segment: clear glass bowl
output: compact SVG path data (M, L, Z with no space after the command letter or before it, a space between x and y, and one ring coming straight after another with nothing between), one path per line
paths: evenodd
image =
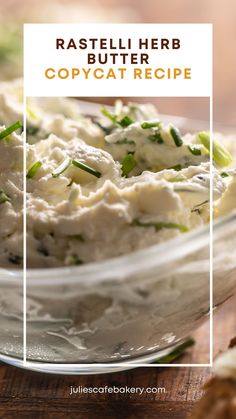
M41 371L69 374L97 373L120 370L144 363L152 362L167 354L179 343L185 339L207 318L209 311L209 247L210 243L209 225L164 243L152 246L128 255L100 262L74 267L27 270L27 354L28 368ZM23 301L22 272L0 269L1 292L0 297L0 327L1 331L0 350L0 359L14 365L23 367ZM214 305L218 306L232 295L236 288L236 212L214 222L213 242L214 246Z
M30 363L30 368L50 372L77 373L91 373L112 371L125 368L126 363L150 362L166 354L179 342L186 338L206 319L209 309L209 228L205 227L160 245L156 245L131 254L107 261L76 267L27 271L27 358ZM1 326L0 359L22 367L22 276L20 272L11 272L1 270L0 322ZM234 293L236 286L236 214L232 214L214 223L214 306L219 305ZM124 366L115 366L120 362ZM105 367L112 362L113 366Z

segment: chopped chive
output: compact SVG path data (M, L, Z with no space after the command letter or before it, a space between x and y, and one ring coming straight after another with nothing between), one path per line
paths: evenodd
M214 139L213 138L212 146L213 158L218 165L224 167L224 166L228 166L233 163L233 159L231 155L225 147L219 142ZM208 132L202 131L204 132L200 132L196 135L199 140L210 153L211 147L211 145L210 136Z
M58 168L53 171L52 176L53 177L55 178L62 174L66 169L68 169L71 164L71 160L70 158L66 158Z
M192 338L188 338L187 340L180 344L172 351L167 355L162 357L154 362L154 363L161 364L168 364L170 363L181 356L185 351L187 348L192 347L195 343L195 342Z
M100 178L102 176L101 172L98 171L92 168L84 163L80 162L76 160L73 160L71 161L72 165L73 165L85 171L98 178Z
M29 179L34 177L34 176L38 170L42 165L43 164L39 161L37 161L29 170L27 173L26 177Z
M123 117L120 121L118 120L116 115L114 115L108 111L104 106L101 110L102 114L110 120L113 124L121 126L123 128L125 128L132 124L134 121L128 116L127 115Z
M116 122L120 125L120 126L124 128L129 126L130 125L134 122L129 116L125 116L119 121Z
M128 140L127 138L122 139L118 140L115 144L120 144L118 145L127 144L133 145L136 143L132 140Z
M176 147L181 147L183 145L183 141L180 134L179 130L174 127L171 127L170 129L170 133L175 143Z
M104 107L101 109L101 113L110 120L113 124L117 124L117 120L116 116L112 114Z
M22 123L19 121L17 121L17 122L13 124L0 133L0 140L4 139L5 138L18 129L23 127Z
M164 141L160 133L160 132L157 131L155 134L151 135L148 136L148 139L153 142L155 142L159 144L163 144L164 142Z
M196 156L199 155L201 155L201 150L199 148L192 146L189 145L188 148L191 153Z
M172 169L176 171L178 171L182 170L182 166L180 164L176 164L178 165L175 165L171 167L170 167L167 169Z
M8 196L7 196L3 190L0 190L0 204L4 204L5 202L9 202L10 200Z
M122 172L122 176L127 177L130 172L134 169L137 164L137 162L134 157L132 153L128 153L124 158L122 162L122 168L121 166Z
M221 175L222 179L223 178L229 177L229 174L226 172L222 172Z
M138 220L139 219L134 219L132 223L132 225L136 226L145 227L154 227L156 231L158 231L164 228L171 229L177 229L182 232L188 232L189 230L187 226L181 224L173 223L157 222L159 223L144 223Z
M28 106L27 107L27 112L30 118L36 120L38 120L39 119L37 115L33 110L33 109Z
M148 129L158 127L162 124L161 123L160 121L156 122L144 122L141 124L141 128L146 129Z
M100 178L102 174L84 163L80 162L76 160L71 160L70 158L66 158L60 166L56 169L54 171L51 175L55 178L62 174L63 172L69 168L71 164L99 178ZM71 181L69 185L73 184L71 183Z

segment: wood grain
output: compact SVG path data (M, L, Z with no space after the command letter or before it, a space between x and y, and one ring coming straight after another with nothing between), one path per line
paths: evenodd
M0 365L0 418L9 419L45 418L50 419L72 418L84 419L105 418L168 419L184 419L191 410L193 405L202 395L202 386L211 374L208 368L164 368L158 367L138 368L133 370L111 374L91 376L64 376L48 375L21 370L10 366ZM236 334L236 318L235 314L236 298L232 298L219 308L214 317L215 341L215 354L227 347L230 339ZM161 394L80 394L70 395L70 386L99 387L106 385L111 386L122 387L126 385L130 387L166 387L166 394ZM184 363L191 363L193 359L201 359L208 346L208 323L206 323L194 333L197 341L197 345L178 361Z

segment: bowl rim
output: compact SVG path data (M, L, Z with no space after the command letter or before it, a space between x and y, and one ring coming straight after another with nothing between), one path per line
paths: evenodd
M76 283L84 283L84 280L92 282L90 284L114 280L118 282L129 276L141 273L154 268L160 268L201 249L208 246L210 251L210 224L208 224L189 232L181 235L173 239L168 240L163 243L152 245L140 250L134 251L128 254L96 262L91 262L84 265L76 266L49 268L31 269L27 269L26 274L26 282L32 285L48 286L55 285L66 285ZM221 237L228 231L236 225L236 211L233 212L216 220L213 224L213 242ZM0 282L8 283L17 282L19 285L19 279L23 280L23 269L17 270L0 269ZM155 257L159 255L158 259Z

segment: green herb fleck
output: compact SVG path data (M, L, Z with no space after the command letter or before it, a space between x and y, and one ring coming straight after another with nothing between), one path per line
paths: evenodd
M171 127L170 129L170 133L175 143L176 147L181 147L183 145L183 141L180 134L179 130L174 127Z
M0 140L4 139L5 138L11 134L15 131L18 130L18 129L23 127L22 123L19 121L17 121L17 122L10 126L0 133Z
M3 190L0 190L0 204L4 204L5 202L9 202L10 200L8 196L7 196Z
M98 178L100 178L102 176L101 172L98 171L92 168L84 163L80 162L76 160L73 160L71 161L72 165L73 165L85 171Z
M160 127L161 123L160 121L156 122L144 122L141 124L141 128L144 129L148 129L158 127Z
M37 161L29 170L27 173L26 177L29 179L34 177L34 176L38 170L42 165L43 164L39 161Z
M121 166L122 172L122 176L127 177L130 172L134 169L137 164L137 161L135 159L133 154L132 153L128 153L124 158L122 162L122 168Z
M154 227L156 231L158 231L164 228L171 229L177 229L182 232L188 232L189 230L187 226L181 224L173 223L167 223L163 222L151 223L153 222L148 223L144 223L138 220L139 219L134 219L132 223L133 226L148 227Z
M130 125L134 122L129 116L125 116L119 121L117 116L111 113L104 107L101 110L102 114L109 119L112 123L121 127L124 128L128 127Z
M151 135L150 135L146 138L149 138L147 139L153 142L155 142L159 144L163 144L164 142L164 141L159 131L155 132L155 134Z
M222 179L223 178L229 177L229 174L226 172L222 172L221 175Z
M38 120L39 118L36 113L31 107L27 106L27 110L28 114L31 119Z
M124 144L134 145L136 143L132 140L128 140L127 138L123 138L123 139L118 140L115 144L121 145Z
M172 169L176 171L178 171L182 170L182 166L180 164L176 164L178 165L175 165L171 167L170 167L167 169Z
M69 168L71 164L71 160L70 158L66 158L61 164L58 168L53 171L52 176L53 177L55 178L61 175L65 170Z
M191 153L196 156L199 155L201 155L201 150L199 148L192 146L189 145L188 148Z
M106 117L114 124L116 125L117 123L117 117L111 113L104 107L101 109L101 113Z
M73 159L67 158L66 158L58 168L53 171L52 176L55 178L59 176L60 175L72 165L77 167L97 177L98 178L100 178L102 174L84 163L78 161ZM69 186L73 183L71 182L70 182Z
M192 338L188 338L187 340L179 345L172 351L167 355L162 357L154 362L154 363L161 364L168 364L170 363L181 356L185 351L187 349L195 344L195 342Z
M116 122L120 125L120 126L124 128L129 126L130 125L134 122L129 116L125 116L119 121Z
M231 155L225 147L219 142L214 139L213 138L212 146L213 158L218 165L224 167L224 166L228 166L233 163L233 159ZM203 144L206 149L210 152L211 148L210 136L208 132L202 131L204 132L199 132L197 135L198 140Z

